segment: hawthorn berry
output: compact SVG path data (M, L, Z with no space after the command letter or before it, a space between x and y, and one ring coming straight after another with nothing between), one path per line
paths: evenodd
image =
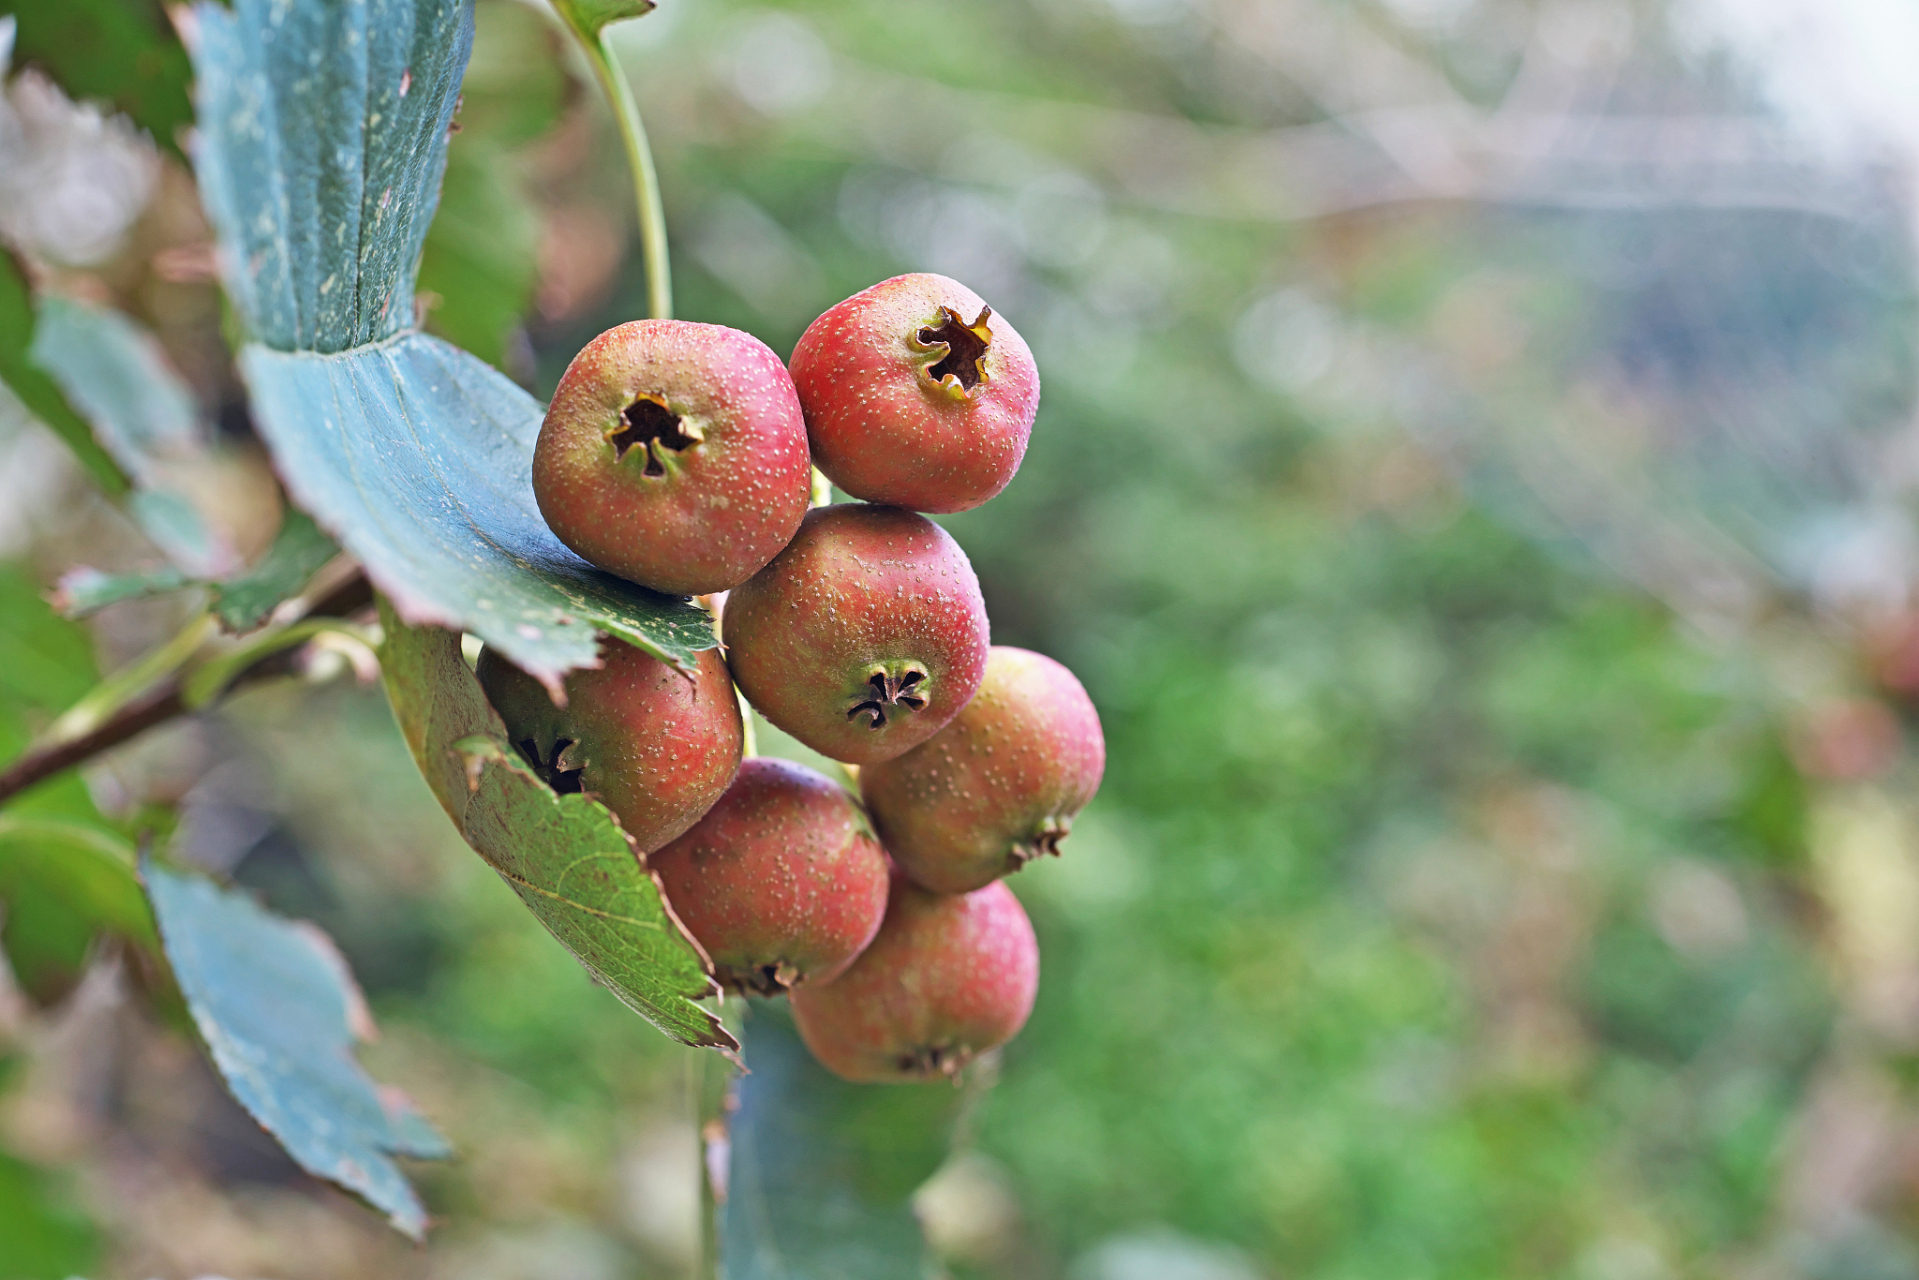
M944 276L919 272L881 282L828 309L807 328L793 351L790 367L804 412L815 465L847 493L864 500L928 512L958 512L980 505L1002 490L1017 471L1026 449L1039 400L1039 379L1031 351L1016 330L967 287Z
M857 804L841 787L807 767L778 759L756 758L745 760L727 793L689 831L648 858L679 918L707 952L722 983L771 997L806 982L828 982L850 965L879 929L887 904L888 872L885 856Z
M1080 683L1065 666L1043 655L1008 646L992 647L979 691L951 723L912 751L861 769L860 790L884 843L902 870L924 887L944 894L971 891L1043 854L1057 855L1074 818L1095 795L1104 771L1105 749L1098 714Z
M854 1082L912 1082L950 1077L978 1055L1008 1042L1027 1021L1038 989L1038 951L1034 931L1020 903L1002 881L964 895L935 895L895 874L884 921L869 948L834 982L797 987L790 995L797 1029L814 1056L833 1073Z
M557 792L588 792L608 806L642 854L659 848L689 829L725 792L741 762L743 736L742 717L725 664L716 648L700 652L691 678L629 644L607 637L600 646L601 667L574 671L564 679L565 706L557 705L545 686L489 649L481 652L477 673L487 697L504 722L511 742L529 766Z
M963 708L979 687L989 645L987 618L975 575L961 548L944 530L918 514L892 507L840 503L808 512L795 538L767 567L732 592L725 603L723 624L733 676L748 699L775 725L818 752L843 762L867 764L901 754L932 736Z
M775 354L751 335L721 326L674 320L641 320L620 325L599 335L574 357L554 394L536 444L532 470L535 496L547 524L563 543L596 567L670 594L704 594L731 588L764 566L792 536L809 502L810 463L803 418L790 377Z

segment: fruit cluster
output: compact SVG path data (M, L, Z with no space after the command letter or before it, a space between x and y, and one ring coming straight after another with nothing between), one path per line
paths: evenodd
M1097 714L1076 678L1049 657L992 645L978 581L958 543L921 513L966 511L1000 492L1019 468L1038 404L1038 371L1020 334L960 283L918 273L879 283L826 311L803 334L788 366L752 336L720 326L656 319L617 326L583 348L561 379L537 443L532 474L539 507L556 536L593 565L660 592L706 596L719 612L725 651L703 651L691 679L620 641L604 641L600 667L575 672L553 693L488 650L478 676L522 756L555 790L591 792L615 813L724 984L764 996L789 994L801 1037L824 1065L849 1080L939 1079L1017 1034L1037 990L1037 947L1028 917L999 877L1058 847L1101 779L1105 753ZM790 761L742 757L743 724L734 686L768 721L856 775L860 795ZM814 467L859 502L808 507Z

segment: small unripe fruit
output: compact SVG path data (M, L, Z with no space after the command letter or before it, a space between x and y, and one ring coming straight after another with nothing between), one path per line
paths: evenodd
M853 497L918 511L957 512L977 506L1000 492L1018 471L1038 406L1039 380L1032 354L1019 334L967 287L944 276L921 273L888 279L832 307L809 326L793 351L790 368L805 414L815 465Z
M776 758L747 759L725 794L692 829L648 858L679 918L709 954L720 982L771 997L803 983L830 981L850 965L876 934L887 906L888 872L885 856L855 802L841 787L809 768Z
M533 461L533 489L544 519L560 540L593 565L648 587L671 594L704 594L731 588L764 566L792 536L808 504L810 465L803 420L791 379L775 354L751 335L721 326L671 320L642 320L611 328L579 351L560 381L539 434Z
M830 758L862 765L896 756L931 737L963 708L979 687L988 648L988 624L976 577L961 548L945 531L923 517L897 508L844 503L810 510L794 540L766 568L730 593L722 622L734 676L745 695L774 725Z
M854 1082L914 1082L951 1076L977 1055L1007 1043L1027 1021L1038 989L1038 948L1032 926L1018 900L1001 881L966 895L935 895L896 875L882 928L866 951L834 982L795 989L791 998L797 1031L817 1059L837 1075Z
M586 792L613 811L641 853L650 853L686 831L721 797L734 777L742 756L742 716L724 661L716 649L701 651L691 678L638 649L609 637L601 640L601 667L574 671L565 678L566 707L557 706L545 687L490 649L481 652L477 673L487 697L506 725L510 741L537 774L559 793Z
M946 894L974 890L1044 854L1057 855L1074 818L1096 794L1106 756L1098 714L1079 682L1065 666L1043 655L1008 646L991 648L981 689L950 724L911 752L861 769L860 789L883 842L902 870L925 888Z

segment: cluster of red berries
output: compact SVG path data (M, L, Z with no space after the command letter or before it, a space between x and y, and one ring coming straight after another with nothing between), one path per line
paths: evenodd
M921 513L965 511L996 495L1018 470L1038 404L1038 375L1026 342L971 291L947 277L917 273L880 283L826 311L802 335L788 369L765 344L735 329L678 321L634 321L600 335L574 358L552 400L534 455L534 494L555 535L592 564L657 591L706 596L719 608L725 649L702 652L691 680L633 647L608 639L600 666L568 676L562 701L489 650L478 674L520 752L555 790L591 792L616 814L724 984L765 996L789 993L800 1033L820 1062L847 1079L867 1081L940 1078L1018 1033L1036 996L1038 957L1031 922L999 877L1057 846L1098 786L1105 762L1099 718L1079 682L1057 661L1018 648L993 647L977 579L958 543ZM735 686L769 722L858 775L859 799L816 771L780 759L742 759L743 727ZM813 466L861 502L809 507Z

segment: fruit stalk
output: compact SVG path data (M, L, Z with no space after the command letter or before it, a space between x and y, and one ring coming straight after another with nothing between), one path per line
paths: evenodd
M611 106L634 180L641 250L646 280L648 317L658 319L672 318L673 302L666 225L657 172L643 123L628 80L607 39L604 28L594 34L574 22L572 5L559 7Z

